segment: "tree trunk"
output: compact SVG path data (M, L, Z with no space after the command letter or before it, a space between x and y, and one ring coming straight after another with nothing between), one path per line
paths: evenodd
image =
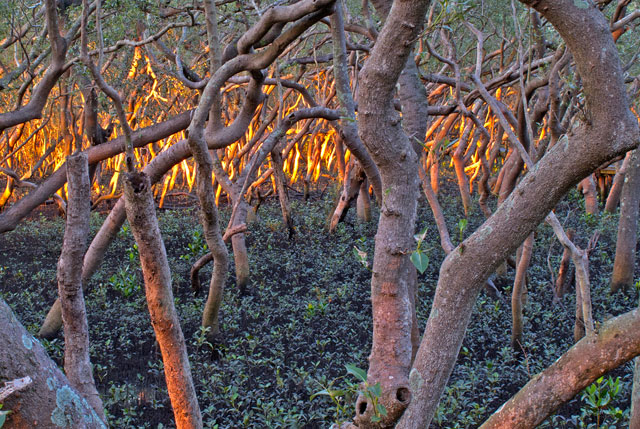
M40 342L29 334L4 301L0 298L0 373L3 379L10 380L26 377L30 377L33 382L18 394L12 395L2 400L4 410L11 410L4 427L15 429L31 429L35 427L65 427L106 428L106 426L94 410L71 385L69 381L47 354Z
M638 211L640 203L640 154L638 150L634 150L631 156L628 168L626 172L622 194L620 213L616 246L616 250L613 271L611 281L611 293L615 293L619 290L624 290L633 285L637 238L637 229Z
M378 166L382 179L383 198L380 202L381 211L376 238L371 289L373 312L373 344L369 358L368 385L374 385L379 382L382 390L378 403L386 408L386 416L379 415L371 399L362 395L357 399L355 422L361 427L388 427L396 421L410 401L408 374L412 357L411 337L413 313L410 297L412 291L411 274L416 269L408 258L413 245L418 191L418 158L411 143L400 126L400 120L392 105L393 95L398 78L405 66L415 39L421 30L429 1L411 1L407 2L395 2L368 60L360 74L360 84L358 88L359 116L359 131L362 139ZM376 416L381 418L380 423L373 423Z
M614 369L640 354L640 310L636 309L603 323L596 334L585 338L570 349L549 367L531 379L520 391L501 407L482 425L480 429L533 428L541 423L561 405L568 401L601 376Z
M571 275L571 258L570 249L564 247L562 257L558 271L558 275L555 283L554 298L558 300L562 299L567 292L570 284L573 279ZM569 240L573 241L575 234L575 230L568 229L566 233Z
M283 162L280 150L277 146L271 153L271 156L273 164L273 172L277 191L284 223L287 226L289 238L293 236L295 232L292 218L290 212L290 207L288 195L285 184L286 180L283 169Z
M100 266L107 248L116 236L126 218L124 199L120 198L112 209L90 246L85 257L83 268L83 285L86 287L89 280ZM250 82L245 102L240 113L231 125L208 136L211 149L224 147L239 139L244 133L252 120L254 112L262 99L259 83ZM48 192L52 193L64 185L66 176L65 171L66 167L61 167L37 189L12 207L10 211L16 208L17 212L7 218L5 223L3 216L9 213L0 215L0 233L15 228L21 218L27 215L33 208L46 199ZM154 184L175 165L191 156L187 140L181 140L153 158L144 170ZM188 111L160 124L154 125L133 133L134 143L137 147L162 138L179 131L188 125L188 120L193 111ZM41 337L50 339L56 335L62 324L59 301L56 300L49 312L38 334ZM97 147L93 147L86 151L90 162L100 160L121 152L123 137L118 137L110 142Z
M167 387L174 413L175 421L178 428L202 428L202 419L191 375L185 341L175 307L171 286L171 279L165 247L158 226L149 178L143 173L129 173L125 179L125 195L127 217L138 247L145 285L147 302L155 334L161 350Z
M584 317L582 309L583 303L583 299L580 286L577 280L577 273L576 275L575 288L576 296L575 314L574 329L574 343L576 343L584 337L585 333L585 326Z
M6 186L5 184L5 189L0 197L0 210L5 205L10 198L13 192L15 182L13 178L8 176L7 179Z
M572 186L591 173L594 167L636 146L640 139L637 120L630 111L623 81L623 74L616 48L611 37L608 24L600 11L593 7L583 8L569 0L531 0L523 2L531 5L555 26L571 50L583 81L590 121L576 128L565 143L553 146L545 155L523 178L516 189L483 225L446 257L442 265L433 304L424 335L410 375L410 381L413 399L398 424L398 428L421 428L428 427L456 360L479 291L500 262L506 258L536 227ZM576 31L576 23L579 18L581 27L588 27L590 32ZM609 83L606 87L601 84L605 81Z
M605 203L605 210L609 213L615 213L620 200L628 166L632 155L636 151L631 151L626 154L624 159L613 178L612 185Z
M365 177L365 179L360 186L360 188L356 202L357 212L357 217L358 221L363 223L367 223L371 221L371 202L369 194L369 186L368 181Z
M64 368L70 383L88 402L100 418L104 420L103 405L95 386L89 355L89 339L87 318L82 285L82 263L89 231L90 205L90 187L86 154L81 153L67 158L67 168L69 200L63 246L57 269L58 288L64 325L65 349Z
M511 345L514 350L520 350L522 346L523 322L523 296L526 292L526 274L531 258L534 240L534 235L532 232L523 243L521 247L520 256L517 265L516 273L512 293L512 324Z
M582 180L579 186L581 189L584 196L585 202L585 209L586 213L594 215L598 214L599 210L598 203L598 195L593 175L590 175Z
M342 192L340 198L331 218L329 228L329 232L333 232L337 226L346 216L348 209L359 194L361 186L364 183L365 177L364 171L361 167L359 162L352 158L347 167L346 179L343 184Z

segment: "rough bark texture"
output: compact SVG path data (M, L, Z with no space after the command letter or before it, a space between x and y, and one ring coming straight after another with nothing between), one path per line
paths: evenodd
M487 221L446 258L441 267L438 284L426 330L410 376L413 399L397 427L402 428L421 428L428 427L457 357L478 292L499 263L506 258L543 219L569 189L604 162L636 146L639 140L637 121L630 111L617 51L610 33L608 24L599 10L585 3L575 4L569 0L555 1L541 0L523 2L534 7L555 26L571 50L582 78L587 102L587 122L576 128L564 143L554 145L547 153L527 174L513 192Z
M82 285L82 262L89 233L90 203L90 188L87 158L86 154L81 153L67 158L67 169L69 197L63 246L57 269L58 293L61 302L62 318L64 325L65 347L64 368L70 383L88 402L103 421L104 419L103 405L95 386L89 355L89 342L88 325Z
M566 401L572 398L602 375L628 361L640 353L640 310L636 309L604 323L600 327L596 335L586 337L574 346L549 367L536 376L482 425L481 429L526 428L534 428Z
M66 377L49 357L40 342L28 333L5 302L0 299L0 373L4 379L11 380L28 376L34 381L29 386L3 400L3 410L11 410L4 427L15 429L31 429L39 427L86 428L106 428L106 426L88 403L71 385Z
M175 308L171 285L171 277L166 252L157 221L149 178L143 173L130 173L125 178L125 195L127 218L138 246L145 285L145 289L151 320L163 359L165 376L177 428L202 428L202 419L191 375L186 346L179 319Z
M382 388L382 394L379 401L387 410L387 416L382 419L380 426L391 426L409 403L408 374L412 356L411 334L413 311L410 298L412 289L410 275L415 269L409 259L415 222L418 191L418 158L409 140L402 129L399 118L392 105L392 100L396 82L406 63L415 39L421 30L429 1L407 1L394 3L369 58L360 74L360 85L358 91L360 136L372 155L381 174L383 194L375 248L371 286L373 313L373 342L367 379L370 385L379 382ZM374 426L371 420L375 412L373 405L369 399L361 397L357 401L355 422L362 427Z
M620 212L614 264L611 282L611 292L614 293L621 289L625 290L633 284L636 252L637 234L638 213L640 202L640 153L636 149L632 154L630 160L625 176L620 205Z

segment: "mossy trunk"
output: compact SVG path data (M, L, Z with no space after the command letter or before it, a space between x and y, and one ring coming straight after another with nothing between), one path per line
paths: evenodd
M61 427L106 428L100 417L72 386L64 374L50 358L41 343L31 335L18 320L8 305L0 298L0 372L4 381L30 377L32 382L18 393L9 396L3 400L3 411L11 410L4 427L14 429L32 429L36 427Z

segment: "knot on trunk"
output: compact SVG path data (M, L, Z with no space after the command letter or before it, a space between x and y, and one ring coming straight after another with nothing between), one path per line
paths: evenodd
M139 193L143 191L147 185L148 181L147 177L144 173L138 172L127 173L126 177L130 184L134 192L135 193Z
M382 386L382 392L378 397L370 393L374 390L370 387L365 389L365 393L361 393L356 402L356 413L354 421L358 428L363 429L373 428L377 429L382 428L392 428L398 420L411 401L411 394L408 384L402 383L397 383L390 385Z

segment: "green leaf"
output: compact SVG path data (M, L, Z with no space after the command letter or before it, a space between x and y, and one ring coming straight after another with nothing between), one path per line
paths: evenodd
M346 364L345 366L348 373L354 376L360 380L360 381L364 382L367 380L367 376L365 371L364 370L359 368L352 364Z
M377 409L378 414L384 417L388 416L387 415L387 411L384 405L378 403L376 407Z
M367 390L374 398L378 398L380 397L382 393L382 389L380 384L379 382L372 386L368 386Z
M315 397L320 396L330 396L331 398L331 395L327 389L325 389L318 392L317 392L310 396L310 400L313 400Z
M2 428L6 420L7 415L12 411L0 411L0 428Z
M422 274L425 272L428 266L429 260L428 256L421 252L415 251L411 254L410 259L411 261L419 272Z

